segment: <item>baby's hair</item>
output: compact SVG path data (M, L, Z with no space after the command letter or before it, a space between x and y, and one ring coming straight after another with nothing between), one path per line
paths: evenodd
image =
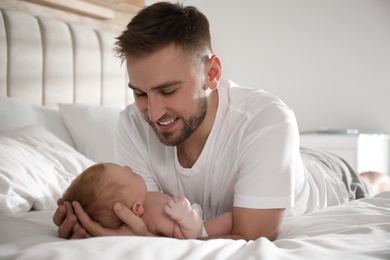
M123 223L114 213L112 210L112 205L116 202L126 203L126 196L122 191L127 187L120 182L111 181L107 177L109 173L105 172L105 167L103 163L99 163L88 168L77 177L74 180L63 195L63 201L78 201L91 219L97 222L104 227L115 229L119 228Z

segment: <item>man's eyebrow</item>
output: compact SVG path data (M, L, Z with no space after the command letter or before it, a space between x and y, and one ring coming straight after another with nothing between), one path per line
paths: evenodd
M151 88L151 90L158 90L171 87L177 85L179 85L183 83L183 81L179 80L175 80L177 81L172 81L157 85L157 86ZM128 83L128 87L134 90L140 91L142 91L135 86L134 86L130 83Z
M137 87L133 86L129 81L128 86L129 88L134 90L138 90Z

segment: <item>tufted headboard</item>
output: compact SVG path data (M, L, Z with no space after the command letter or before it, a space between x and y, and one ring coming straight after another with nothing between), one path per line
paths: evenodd
M122 66L120 59L116 57L114 50L115 33L96 30L76 24L71 24L51 18L34 16L20 11L0 8L0 96L10 97L20 99L36 105L54 106L57 102L68 103L81 103L108 106L122 107L133 101L132 93L128 90L125 62Z

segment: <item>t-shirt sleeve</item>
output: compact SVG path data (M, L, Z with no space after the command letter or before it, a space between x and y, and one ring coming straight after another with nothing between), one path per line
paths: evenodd
M270 106L258 112L253 114L253 118L247 122L242 133L242 141L239 148L238 169L238 179L234 188L234 206L248 208L289 208L293 206L294 200L294 176L297 165L297 160L300 160L299 147L299 133L295 117L292 111L288 107L281 105L270 105Z

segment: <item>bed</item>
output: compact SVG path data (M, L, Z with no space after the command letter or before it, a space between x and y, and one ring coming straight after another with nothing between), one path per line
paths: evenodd
M0 216L0 259L302 259L390 259L390 192L383 192L373 197L360 199L302 216L285 218L275 242L260 238L254 241L219 239L206 241L196 240L179 240L170 238L122 237L99 237L80 240L66 240L58 237L56 227L52 222L52 216L56 207L56 201L69 184L81 171L95 162L112 160L115 125L121 109L132 102L132 95L126 87L126 72L113 52L114 33L96 30L80 25L70 24L51 18L37 17L15 10L0 9Z

